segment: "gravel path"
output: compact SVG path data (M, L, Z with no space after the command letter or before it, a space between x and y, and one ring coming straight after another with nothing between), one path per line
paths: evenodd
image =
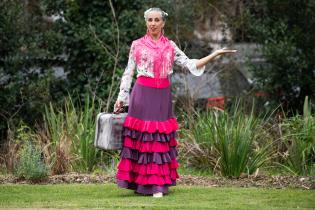
M252 187L275 188L300 188L310 190L315 190L315 177L287 176L266 176L262 175L256 176L246 176L239 178L234 178L230 179L222 177L209 177L197 176L185 175L181 175L177 182L178 185L198 186L219 187L223 186L228 187L228 186L243 187ZM5 176L0 174L0 184L27 184L31 183L42 184L53 184L76 183L115 183L115 175L97 175L87 174L69 173L67 174L50 176L41 180L35 181L30 181L18 178L11 175Z

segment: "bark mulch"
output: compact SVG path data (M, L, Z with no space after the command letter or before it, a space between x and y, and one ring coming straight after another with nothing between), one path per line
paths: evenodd
M233 186L238 187L251 187L274 188L298 188L310 190L315 190L315 177L311 176L268 176L264 175L252 176L243 176L239 178L229 178L213 176L214 177L209 177L186 175L180 175L180 177L177 181L178 185L198 186L217 187L229 187ZM96 175L90 174L68 173L69 174L58 175L54 175L44 178L40 180L34 180L32 181L18 178L12 175L0 175L0 184L10 184L8 183L17 184L55 184L78 183L83 183L87 184L92 183L115 183L115 175L106 175L102 174Z

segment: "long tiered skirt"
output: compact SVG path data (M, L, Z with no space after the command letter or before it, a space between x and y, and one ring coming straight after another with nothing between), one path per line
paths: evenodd
M116 176L118 186L124 188L135 190L137 193L150 195L157 192L168 193L169 187L176 185L176 179L179 178L177 171L179 165L177 161L176 136L176 131L178 127L177 121L173 114L171 96L170 86L164 85L157 88L151 85L152 81L141 83L139 79L147 79L145 78L138 78L132 90L129 105L128 114L124 122L123 137L123 147L120 156L120 161L118 165L118 170Z

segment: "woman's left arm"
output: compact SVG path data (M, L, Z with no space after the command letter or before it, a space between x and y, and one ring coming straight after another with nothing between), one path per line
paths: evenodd
M173 45L175 53L175 57L174 58L175 64L187 69L194 75L196 76L200 76L204 73L205 67L205 65L216 57L223 54L228 53L233 53L237 51L235 50L229 50L224 48L216 51L205 57L200 59L191 59L187 57L183 51L181 51L175 43L176 42L171 41L172 46Z
M236 50L231 50L224 48L217 50L214 52L205 57L202 58L196 61L196 66L198 69L203 67L204 66L209 62L212 60L214 60L217 56L222 55L228 53L234 53L238 51Z

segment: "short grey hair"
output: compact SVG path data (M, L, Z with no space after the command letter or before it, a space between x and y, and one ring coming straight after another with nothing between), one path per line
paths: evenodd
M159 8L150 8L144 12L144 17L146 21L147 19L148 13L153 12L160 12L161 14L162 19L165 23L166 20L166 17L169 15L161 9Z

